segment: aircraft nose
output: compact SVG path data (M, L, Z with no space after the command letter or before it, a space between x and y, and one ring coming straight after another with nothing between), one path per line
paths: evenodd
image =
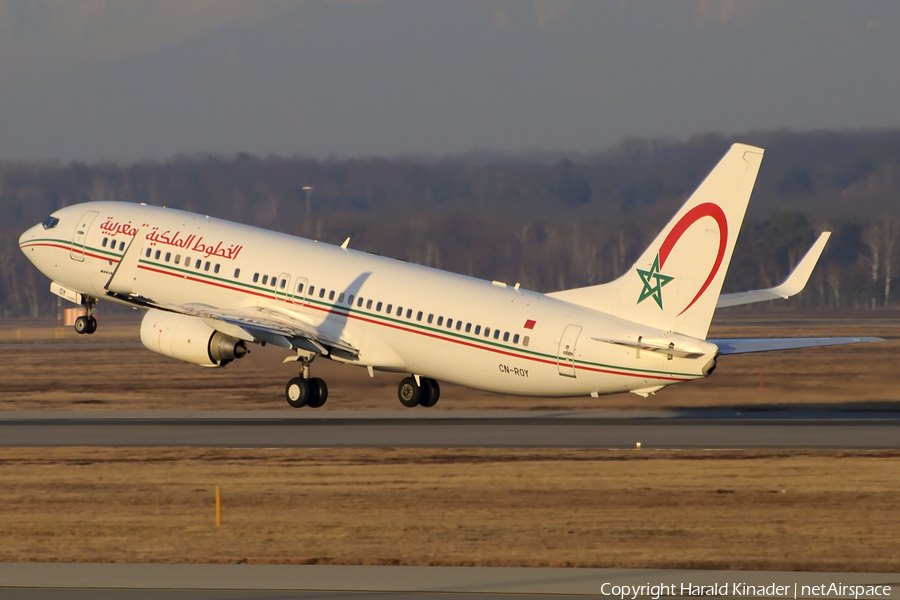
M33 226L21 234L21 235L18 241L20 249L27 243L35 238L35 231L38 226Z

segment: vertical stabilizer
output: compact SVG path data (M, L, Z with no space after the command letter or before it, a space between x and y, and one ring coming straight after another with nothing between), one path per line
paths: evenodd
M654 327L673 331L705 340L763 156L763 149L735 143L633 266L621 277L611 283L548 294L553 297Z

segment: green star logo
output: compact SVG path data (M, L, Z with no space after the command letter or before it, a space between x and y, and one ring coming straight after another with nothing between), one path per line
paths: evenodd
M649 297L652 297L661 310L663 308L662 291L662 287L674 279L673 277L659 274L659 255L657 255L649 271L637 269L639 275L644 286L637 302L639 304Z

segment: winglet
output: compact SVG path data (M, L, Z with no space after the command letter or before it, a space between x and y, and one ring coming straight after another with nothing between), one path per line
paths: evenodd
M720 295L715 308L720 308L754 303L776 299L785 299L797 294L804 289L814 268L818 261L832 232L823 232L785 280L779 285L771 288L738 293L724 294Z

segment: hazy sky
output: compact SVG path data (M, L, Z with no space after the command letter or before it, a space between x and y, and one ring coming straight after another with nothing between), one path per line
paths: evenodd
M597 151L627 136L676 136L785 127L795 129L900 126L900 3L896 0L618 0L362 0L354 1L250 0L0 0L0 159L115 160L162 158L181 152L238 152L343 156L457 152L475 149Z

